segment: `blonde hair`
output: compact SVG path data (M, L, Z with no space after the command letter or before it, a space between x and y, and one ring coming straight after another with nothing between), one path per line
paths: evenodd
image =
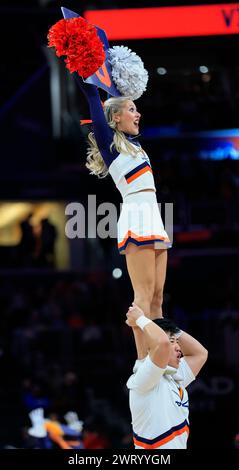
M110 148L111 152L113 147L114 146L118 153L125 152L129 153L134 156L135 156L142 151L141 147L137 148L127 140L125 134L117 129L117 125L114 119L114 115L121 112L122 108L127 101L132 99L129 97L113 97L108 99L104 103L104 112L106 120L108 124L114 131L113 140ZM88 137L89 142L90 144L87 151L87 161L86 166L90 171L90 173L96 175L100 178L106 177L108 173L108 169L104 161L96 142L93 132L91 132Z

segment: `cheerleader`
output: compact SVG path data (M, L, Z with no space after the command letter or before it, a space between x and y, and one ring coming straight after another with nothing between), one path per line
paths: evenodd
M77 75L77 80L88 102L93 123L93 132L89 134L89 146L86 165L91 173L100 177L104 177L109 173L113 179L123 199L122 209L118 222L118 246L120 254L125 254L128 271L134 292L134 301L145 313L151 319L162 317L163 290L166 276L167 256L167 249L172 245L163 225L156 197L156 192L154 180L149 158L138 141L139 125L141 116L134 102L128 97L123 96L108 98L102 106L97 86L85 83Z
M89 136L89 146L86 165L92 174L102 177L110 174L122 196L123 202L118 225L118 246L120 253L125 254L128 271L134 292L134 301L144 312L147 317L154 319L162 316L163 287L165 282L167 259L167 250L171 244L163 225L157 202L155 185L149 158L138 141L139 125L141 116L132 100L140 97L146 88L148 75L140 58L125 46L116 46L110 48L104 31L86 21L76 13L62 7L64 19L56 23L50 30L48 35L49 47L55 47L57 57L66 56L66 67L73 73L88 101L93 123L93 132ZM104 84L103 88L111 95L123 95L106 99L103 109L97 86L102 87L102 79ZM90 78L90 83L84 82L81 78Z

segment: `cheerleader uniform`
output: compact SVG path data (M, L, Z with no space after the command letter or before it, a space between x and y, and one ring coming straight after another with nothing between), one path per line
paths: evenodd
M79 85L86 97L90 108L91 117L93 121L93 131L98 147L111 176L122 196L123 202L120 216L118 222L118 247L121 254L124 254L126 248L129 243L133 243L138 246L145 245L150 245L157 249L163 249L171 247L171 243L164 228L156 197L156 190L149 157L142 149L136 137L125 134L126 138L138 151L135 156L130 154L126 149L119 153L114 146L110 149L113 139L113 135L114 131L110 128L105 118L98 90L95 86L84 83L79 77L76 77Z

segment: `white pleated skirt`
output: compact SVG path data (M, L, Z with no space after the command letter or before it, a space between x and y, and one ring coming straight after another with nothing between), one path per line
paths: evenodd
M153 191L140 191L126 196L123 202L117 227L118 231L118 247L121 254L125 254L125 250L129 243L132 243L138 246L143 246L147 245L151 246L155 249L164 249L170 248L172 244L164 228L155 192Z

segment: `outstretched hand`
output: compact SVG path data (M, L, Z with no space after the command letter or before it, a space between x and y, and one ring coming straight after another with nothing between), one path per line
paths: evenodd
M129 306L129 309L126 315L127 319L126 320L126 324L131 327L134 328L138 327L137 326L136 321L139 317L143 315L144 317L144 313L134 302L130 308Z

